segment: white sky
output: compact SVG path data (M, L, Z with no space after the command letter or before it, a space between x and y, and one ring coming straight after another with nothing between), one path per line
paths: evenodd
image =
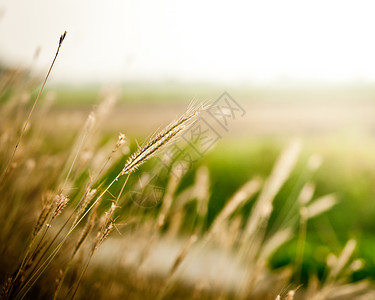
M54 56L59 36L66 29L68 33L53 73L53 81L75 83L97 81L105 82L143 79L150 80L171 79L195 81L229 81L272 82L279 79L294 81L346 82L356 80L375 81L375 1L316 0L312 1L295 0L277 1L217 1L135 0L131 1L55 0L0 0L0 60L17 65L30 66L43 74ZM38 60L33 62L34 53L39 46L41 50Z

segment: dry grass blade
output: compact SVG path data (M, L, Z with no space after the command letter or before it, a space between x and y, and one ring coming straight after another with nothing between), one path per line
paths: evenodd
M374 294L372 291L371 295L367 292L370 286L371 286L370 282L364 281L360 282L354 283L343 285L342 285L331 290L329 294L328 299L359 299L359 295L363 295L361 299L365 300L366 299L374 299Z
M374 299L375 292L371 288L370 282L366 281L362 281L354 283L337 285L333 284L328 285L324 286L321 290L308 299L317 300L342 300L360 299L365 300L370 299Z
M174 195L179 184L183 174L182 169L179 169L177 165L174 165L172 170L172 174L170 177L168 182L166 191L164 195L161 208L158 217L156 226L158 231L164 225L166 217L172 205Z
M192 234L189 239L180 251L174 261L170 269L169 274L166 280L165 279L165 284L157 298L159 300L163 299L166 295L171 286L172 282L173 276L176 272L183 261L189 252L190 250L197 241L198 237L196 233Z
M288 229L281 230L268 239L262 249L262 253L260 255L261 258L265 260L269 258L277 249L292 237L292 233L293 233L291 228L286 228Z
M308 206L306 208L306 213L308 218L312 218L317 216L326 211L327 211L337 203L336 197L332 194L331 195L327 195L317 199Z
M337 260L337 261L334 267L328 276L328 281L333 279L338 276L338 275L343 269L348 262L354 251L356 247L357 243L355 240L352 239L348 241Z
M197 203L197 212L200 217L203 218L206 216L208 209L208 203L210 196L210 177L208 168L204 166L200 166L196 172L196 174L195 183L193 187L193 191L194 195L198 202Z
M219 214L215 219L208 234L209 236L214 234L218 232L221 227L223 223L236 209L238 207L245 201L250 198L260 189L261 183L260 179L255 179L248 182L244 185L230 198L225 206Z
M246 239L253 235L257 228L261 223L262 219L268 217L272 210L272 202L281 187L285 182L289 176L297 160L298 155L300 151L301 145L299 141L295 141L282 153L273 170L269 178L266 182L264 187L258 199L251 215L246 226L245 231L245 237Z
M302 205L307 205L311 200L314 194L315 190L315 185L311 182L307 182L303 187L298 197L298 201L302 207Z
M185 245L181 250L177 256L170 270L170 271L169 275L172 276L176 271L188 253L191 248L196 242L198 238L199 237L195 234L193 234Z

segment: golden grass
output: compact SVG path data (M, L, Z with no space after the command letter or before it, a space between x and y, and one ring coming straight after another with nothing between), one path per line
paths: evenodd
M11 72L5 73L0 78L1 94L4 99L1 107L0 130L0 167L3 172L0 189L0 209L1 299L71 299L75 298L118 299L126 298L133 299L302 299L349 299L358 295L374 296L373 292L368 282L351 283L348 276L362 264L353 256L357 243L351 239L338 256L330 255L327 262L327 275L320 281L312 275L310 281L300 286L300 273L303 261L307 222L332 208L338 200L332 195L314 198L315 184L309 181L305 183L294 203L297 213L291 218L289 212L278 215L280 227L270 228L269 222L274 210L274 201L280 190L290 178L298 160L301 147L300 141L292 141L281 154L268 178L246 178L247 182L230 197L221 210L207 226L211 194L210 169L199 165L191 185L180 186L184 175L175 165L171 166L174 175L164 176L162 202L148 210L131 201L131 191L143 190L132 177L141 177L149 171L144 164L176 141L183 131L196 121L206 105L192 106L178 119L149 139L124 161L129 145L123 134L106 142L97 130L108 115L116 100L116 93L108 95L103 101L74 132L66 132L65 127L56 125L51 134L48 130L49 124L43 124L43 117L31 118L37 103L52 67L53 62L30 113L28 109L30 79ZM272 271L268 265L270 257L296 233L298 237L296 264ZM316 155L307 162L306 169L313 174L322 162ZM250 201L253 205L249 217L242 210ZM48 113L48 108L41 105L41 115ZM56 58L65 35L60 38ZM119 239L113 236L116 231L122 235Z

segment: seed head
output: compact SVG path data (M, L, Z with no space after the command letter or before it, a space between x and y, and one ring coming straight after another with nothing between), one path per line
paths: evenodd
M177 138L180 132L181 132L194 122L202 111L204 110L203 105L189 110L185 113L176 121L172 123L163 130L153 138L150 139L144 146L139 149L129 158L122 171L120 175L128 174L134 171L146 161L154 156Z

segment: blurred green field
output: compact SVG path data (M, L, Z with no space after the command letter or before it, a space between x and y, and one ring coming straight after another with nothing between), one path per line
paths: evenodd
M121 103L161 103L165 102L170 103L180 102L184 103L195 98L201 100L214 100L226 90L236 99L246 99L253 102L270 102L274 104L303 102L308 103L310 102L323 104L332 103L344 103L356 101L359 105L368 102L372 103L375 99L375 89L374 85L359 82L350 84L325 85L319 84L299 85L285 84L266 85L262 86L249 83L245 83L233 85L229 84L189 83L183 83L176 81L162 82L130 82L119 85L110 86L106 88L100 87L96 84L75 86L69 85L62 85L48 86L46 90L57 94L56 105L64 107L67 106L79 106L92 105L96 103L99 95L107 90L116 90L121 91L119 101Z
M353 275L353 280L368 278L375 278L375 259L373 255L375 247L375 239L372 235L375 229L374 219L375 215L375 141L371 133L372 128L370 125L364 132L340 127L336 132L299 132L295 134L288 132L263 135L251 132L238 134L229 132L197 165L202 164L208 166L213 184L212 189L212 199L216 200L210 202L207 222L207 228L224 205L226 200L243 184L250 178L257 176L265 177L269 174L278 155L290 140L296 136L303 140L303 151L296 170L278 195L275 201L275 211L286 210L291 203L285 203L285 199L294 200L299 190L308 179L316 183L315 198L334 192L338 197L338 203L334 208L308 223L306 251L304 258L304 279L315 272L321 276L326 262L322 258L332 251L338 253L350 237L358 240L357 256L365 260L364 267ZM372 105L375 98L375 86L355 85L350 86L328 87L277 87L271 88L263 87L236 86L231 93L238 99L279 107L287 107L291 104L297 104L302 106L311 104L324 106L334 104L344 108L347 103L360 107L364 104ZM137 105L146 110L151 103L151 109L169 102L174 107L181 107L199 94L199 99L211 99L223 92L223 86L191 85L172 83L131 84L122 86L119 102L124 111ZM52 89L56 94L56 107L86 107L96 103L100 90L95 86L84 88L61 87ZM274 267L292 263L295 258L297 236L279 250L271 262ZM310 178L305 169L309 157L315 154L321 156L323 163L320 169ZM190 183L196 168L193 168L185 180ZM137 137L141 142L146 136L141 134ZM243 210L250 211L251 204ZM139 115L141 122L148 122Z
M348 239L353 238L358 240L359 244L356 255L365 259L365 267L353 276L355 280L362 279L367 277L375 278L375 260L373 254L375 243L372 233L375 229L374 219L375 207L373 200L375 195L375 159L373 154L375 149L375 142L369 141L358 143L355 138L346 137L333 139L305 138L303 144L304 150L300 158L299 163L293 175L282 189L275 199L275 215L282 210L288 210L291 206L304 182L309 179L316 183L315 198L330 193L335 193L338 197L338 204L326 213L309 222L308 227L306 252L304 256L306 267L303 272L306 279L313 272L321 273L325 263L322 258L331 251L339 252ZM213 187L213 197L217 202L210 205L212 215L216 214L237 186L243 184L245 179L258 175L264 177L270 173L274 161L287 141L274 138L255 138L241 142L236 140L227 141L205 157L202 161L208 165L215 183ZM272 262L274 267L293 262L297 246L296 237L279 250ZM311 177L306 170L306 165L309 157L314 154L322 155L323 163L319 170ZM239 143L238 149L232 146Z

